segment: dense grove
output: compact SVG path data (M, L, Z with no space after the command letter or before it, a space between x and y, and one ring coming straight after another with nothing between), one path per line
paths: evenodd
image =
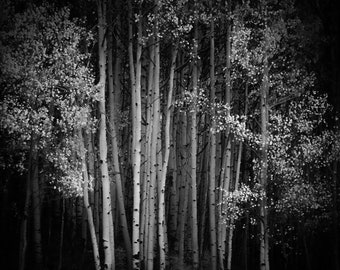
M0 17L0 108L1 232L3 236L0 266L5 269L225 269L229 270L268 269L339 269L339 168L340 146L339 119L339 39L336 8L332 1L255 0L247 1L171 0L85 1L3 1Z

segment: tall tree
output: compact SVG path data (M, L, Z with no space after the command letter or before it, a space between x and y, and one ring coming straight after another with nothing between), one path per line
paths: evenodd
M137 44L136 65L134 64L133 53L133 14L131 1L128 2L129 8L129 45L128 50L129 56L130 76L132 92L131 98L133 123L132 128L133 133L132 136L132 152L133 174L133 214L132 237L132 244L133 266L134 269L140 269L140 190L140 183L141 161L141 123L142 119L141 116L142 110L141 105L141 66L142 44L142 23L141 8L139 5L139 12L137 16L138 23L137 32L138 30L137 39Z
M210 239L211 264L211 268L214 270L217 269L217 257L216 220L216 197L215 195L216 183L216 136L215 131L210 134L210 158L209 181L209 217ZM211 20L210 25L210 86L210 99L212 103L215 102L216 91L215 88L215 32L214 22L215 21ZM215 109L212 112L212 121L211 125L213 131L216 127L215 114Z
M106 61L107 63L106 51L107 47L105 34L106 30L106 0L102 0L97 2L98 10L98 31L99 33L98 38L99 70L99 80L98 85L100 97L99 104L100 121L99 132L100 165L102 188L103 211L102 215L103 245L105 257L104 262L105 269L114 269L114 244L112 241L113 236L112 215L112 213L110 183L108 171L107 149L108 147L106 134L107 130L106 117L106 106L105 108L106 100L105 96L106 84Z
M198 269L199 265L198 242L198 227L197 204L197 142L197 120L196 116L197 112L197 107L196 107L198 92L198 43L199 45L198 36L198 24L196 20L195 24L194 29L193 60L193 69L192 73L193 87L192 94L194 98L194 106L191 113L191 214L192 238L193 265L193 269Z
M267 171L268 163L267 155L268 133L268 105L269 83L269 73L267 53L264 53L263 66L263 79L261 87L261 171L260 184L264 194L260 202L260 266L261 270L269 270L269 249L268 222L266 188L267 190L267 179L268 175Z
M88 185L89 187L89 177L88 172L85 155L85 146L84 138L82 134L82 131L80 129L79 133L80 155L82 166L82 171L84 180L83 187L84 206L85 206L87 214L88 227L90 232L92 246L93 250L93 254L95 267L96 270L100 270L100 258L98 242L95 231L94 221L93 217L93 213L89 200Z

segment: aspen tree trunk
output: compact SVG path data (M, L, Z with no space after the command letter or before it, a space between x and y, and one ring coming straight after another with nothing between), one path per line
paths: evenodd
M151 155L152 143L153 121L154 110L153 105L154 105L153 101L154 69L154 42L151 36L150 45L150 59L148 67L148 79L146 109L146 122L149 124L146 126L145 137L145 154L144 158L145 160L144 173L142 178L143 180L142 191L142 210L143 214L141 218L141 239L143 240L144 246L142 250L141 256L144 260L145 268L148 268L148 265L153 268L154 238L154 233L155 220L151 217L155 211L154 209L155 205L154 198L154 188L149 187L155 185L155 183L151 183L152 178L151 175L151 168L152 164L151 161L152 157ZM149 237L149 232L152 234Z
M100 270L100 258L97 238L96 235L93 217L92 209L89 202L89 198L88 189L89 179L86 161L85 158L84 139L81 131L79 131L80 151L82 165L83 181L84 179L83 186L84 206L85 206L87 214L88 227L90 232L92 246L94 259L95 268L96 270Z
M235 188L234 186L235 191L237 191L239 187L240 179L241 163L243 147L243 143L242 140L239 144L238 151L236 167L235 184ZM229 230L228 243L228 252L227 269L231 269L231 264L232 260L233 250L232 243L233 245L234 227L234 219L231 219L231 226ZM244 116L248 114L248 104L247 100L248 96L248 84L246 84L246 100Z
M115 184L116 200L118 207L119 216L121 228L123 233L124 244L126 249L127 259L129 269L132 269L132 251L130 235L129 235L124 202L124 197L122 188L122 184L120 166L118 153L119 153L118 145L117 140L117 134L115 120L115 113L117 101L116 103L115 99L116 97L115 92L119 92L120 85L119 78L117 75L119 71L118 69L120 65L115 64L115 73L113 70L112 33L109 33L109 38L111 41L111 47L110 52L108 58L108 70L109 78L108 82L109 98L109 113L111 137L110 136L111 141L112 153L111 151L112 156L114 172ZM120 61L117 58L116 61Z
M60 238L59 253L59 257L58 270L60 270L62 269L63 255L63 248L64 230L65 212L65 199L63 196L62 201L62 210L61 217L60 234Z
M153 74L150 73L149 82L150 86L153 86L148 89L152 91L150 103L151 115L149 138L149 160L148 169L150 170L149 177L149 183L148 187L149 192L149 196L147 196L149 205L148 210L148 223L147 262L147 269L152 270L154 262L154 253L155 239L156 223L155 225L156 217L156 204L157 176L157 170L158 166L157 159L157 138L159 129L160 113L159 90L159 66L158 67L158 71L156 71L157 67L155 66L159 64L159 59L157 64L156 48L156 44L151 46L151 58L153 63L152 68ZM159 54L159 48L158 51Z
M178 186L179 186L177 174L179 173L179 168L177 168L177 154L176 147L177 121L177 116L173 116L173 123L169 130L172 130L172 136L169 137L172 138L171 144L172 148L170 152L169 165L169 169L171 170L170 179L171 190L169 196L170 196L169 201L169 212L167 216L168 220L168 226L169 250L176 250L176 233L178 222L178 210L179 190Z
M148 269L153 269L154 259L154 250L156 242L156 237L157 227L155 221L157 222L157 193L159 176L158 178L158 169L160 165L157 160L158 154L159 135L161 126L160 123L160 104L159 81L160 63L158 30L157 18L154 23L154 36L151 42L155 41L153 46L152 44L150 55L153 63L150 67L149 80L149 90L152 90L150 107L151 111L150 133L151 137L149 137L150 142L149 145L150 165L147 165L150 169L149 201L148 218L149 229L148 234ZM155 0L155 14L157 14L158 2ZM154 74L150 74L152 70ZM161 251L160 252L160 258L161 256Z
M229 231L228 238L228 242L227 247L228 245L227 258L227 270L231 270L232 266L232 262L233 248L232 243L233 245L234 226L235 228L235 220L232 218L230 221ZM241 163L242 147L242 142L240 142L238 150L238 153L236 167L236 171L235 184L234 191L237 191L238 189L239 182L240 168Z
M130 72L132 91L132 115L133 119L132 142L133 181L133 214L132 239L133 269L140 269L140 179L141 157L141 86L141 62L142 46L141 42L142 34L142 22L141 24L142 17L140 13L138 17L138 36L136 62L136 75L134 70L133 49L133 39L132 26L134 18L132 12L131 0L128 1L129 9L129 45L128 49L129 57Z
M111 110L111 132L112 136L111 137L112 149L113 161L114 171L116 182L117 201L118 205L118 209L121 226L123 233L124 242L127 254L128 263L132 263L132 251L130 235L129 236L125 207L124 202L124 198L122 186L121 173L119 163L118 151L117 134L116 129L114 121L114 117L113 115L114 111L113 107L115 103L113 99L113 95L110 95L111 99L110 98ZM132 264L128 266L131 268Z
M231 142L230 129L228 126L225 133L226 141L226 148L223 155L222 161L221 186L228 193L230 188L231 166ZM225 78L226 82L225 95L225 100L227 105L231 106L231 89L230 66L230 44L231 26L227 17L226 24L227 31L226 42L226 61ZM226 249L226 235L227 237L226 230L227 230L226 223L219 222L218 242L219 260L219 265L220 269L224 269L224 265ZM220 192L220 200L222 199L222 195ZM228 118L230 113L230 109L228 112ZM221 216L222 213L219 211Z
M182 148L181 170L180 184L181 188L180 188L179 211L180 211L179 218L179 222L177 235L177 239L179 239L178 247L179 251L179 266L184 268L184 257L185 231L188 209L188 194L189 190L187 178L188 178L188 174L187 147L187 125L188 127L187 120L187 115L184 111L182 114L182 124L181 122L182 130L182 136L180 136L181 142L182 142L180 146Z
M332 175L333 177L333 190L332 194L333 206L332 212L333 246L333 260L334 270L340 270L339 231L339 190L340 180L338 168L339 164L339 159L333 161ZM340 81L339 54L339 28L338 21L339 19L337 9L333 9L331 20L332 27L333 37L337 37L332 39L331 53L332 79L332 91L335 96L335 100L334 103L337 104L337 110L339 113L340 105L340 97L339 93ZM336 132L339 132L340 127L339 118L337 118L335 125ZM336 2L334 2L334 6L336 6Z
M19 256L18 260L19 258L18 268L19 270L23 270L25 269L26 261L27 239L27 226L29 214L29 209L31 201L31 177L32 169L33 157L34 143L32 138L31 140L29 156L26 183L26 187L25 202L23 212L23 216L21 221L20 230L20 235Z
M94 218L95 224L96 234L98 239L100 239L100 228L101 212L101 205L100 201L101 193L101 184L99 180L100 179L94 178L95 179L94 192L93 196L94 198L94 206L93 211L94 209L94 214L95 220ZM98 172L94 173L96 174L96 177L99 177L99 173L97 170L97 167L98 163L96 162L95 170Z
M93 182L94 180L93 187L93 191L89 193L89 203L93 208L92 212L94 225L95 227L96 239L99 239L99 222L96 221L99 220L98 202L97 197L99 197L95 194L98 194L98 181L96 176L95 163L95 156L93 148L93 137L92 132L89 132L87 143L88 159L88 175L92 176Z
M263 196L260 201L260 270L269 270L269 257L268 230L267 199L266 195L267 183L267 144L267 140L268 110L268 102L269 80L269 76L268 57L266 53L265 53L263 62L264 68L263 80L261 88L261 169L260 184L263 192L264 192Z
M33 166L32 189L32 197L33 219L33 228L34 242L35 264L35 269L42 269L43 267L42 245L41 232L41 210L40 195L38 169L38 154L36 151L34 154L33 162Z
M169 135L170 137L170 122L169 97L171 102L172 93L172 89L169 88L168 102L166 110L166 116L165 139L165 151L163 163L160 159L160 163L156 162L157 165L155 169L161 167L161 175L159 180L158 193L158 233L159 255L160 263L159 269L165 269L166 265L166 242L165 203L165 182L167 169L167 165L169 156L170 140ZM160 96L159 91L160 69L160 43L158 33L158 21L156 18L154 27L155 29L155 72L154 76L155 102L155 125L157 121L157 126L155 126L156 140L159 148L161 148L160 135L160 131L161 127L158 127L158 122L160 122ZM158 16L158 0L155 0L155 15ZM170 73L170 86L174 85L173 84L173 78ZM159 152L160 156L163 152ZM159 157L162 159L162 156ZM173 69L171 66L171 70Z
M197 107L198 83L198 27L196 21L194 28L195 37L194 38L194 54L193 77L193 88L194 104L194 108L192 108L191 117L191 178L191 200L192 214L191 218L192 234L192 241L193 263L193 269L198 269L199 265L198 242L197 209L197 175L196 171L197 161L197 124L196 115Z
M206 234L206 228L208 220L207 219L207 214L209 202L208 203L209 197L209 169L210 151L210 147L209 145L210 141L209 134L205 133L202 136L201 142L200 139L198 145L202 145L202 149L198 151L201 155L199 163L199 167L200 175L198 183L198 215L199 220L198 227L199 250L199 254L203 254L205 250ZM209 121L208 116L203 116L201 120L203 125L208 126Z
M174 74L177 55L177 43L172 50L172 58L170 70L169 81L169 89L167 102L166 113L165 136L165 150L163 162L162 167L162 175L160 181L160 190L158 208L158 227L160 255L160 269L165 269L166 265L165 251L166 249L166 242L165 238L167 237L166 233L165 210L165 189L167 170L170 152L170 133L171 111L173 91ZM156 48L156 69L159 64L159 57L157 58L157 52L159 56L159 49ZM159 76L159 70L158 73Z
M233 247L232 247L235 223L234 219L232 218L230 222L230 225L228 239L228 250L227 265L227 269L230 270L232 269L232 263ZM242 141L240 141L238 149L237 159L236 168L235 178L234 191L237 191L239 186L239 182L241 165L242 153L243 149L243 145ZM246 101L245 110L245 115L247 115L248 107ZM246 99L247 97L248 87L246 84Z
M112 0L108 0L107 25L108 23L107 32L107 75L108 97L108 104L109 116L108 123L109 135L111 131L111 136L109 136L108 140L111 141L111 149L113 149L112 138L112 126L114 123L114 107L112 103L113 97L114 87L113 64L113 27L112 29L113 23L113 5ZM111 206L112 216L112 222L110 219L110 226L113 226L112 230L114 232L113 228L117 228L117 205L116 176L115 178L116 171L114 171L112 177L110 177ZM110 231L110 238L112 243L114 242L113 235L111 235L111 228ZM113 162L113 155L111 158L111 165Z
M338 183L339 179L338 172L338 161L334 159L332 166L332 178L334 187L333 188L332 200L333 200L332 218L333 234L334 240L333 244L334 268L335 270L339 270L340 269L339 256L339 245L338 241L339 241L338 220L338 209L337 205L338 191L337 193L338 187Z
M248 242L249 236L249 210L246 210L245 214L244 243L243 241L244 254L244 258L243 256L244 262L244 270L248 270L248 260L249 240ZM248 113L248 91L249 85L248 87L248 82L246 82L245 91L245 113L246 117ZM247 167L248 166L244 166L242 179L243 178L243 183L247 184L249 177L249 171ZM249 151L248 147L245 147L244 155L244 159L245 161L249 160Z
M99 110L100 115L99 138L100 164L102 184L102 199L103 207L102 220L104 257L105 255L104 263L104 267L111 270L115 268L114 263L114 254L113 231L113 226L111 225L112 219L111 199L110 188L110 182L108 173L107 154L106 122L105 94L106 74L106 40L105 36L106 26L106 0L98 1L98 17L99 39L98 43L99 57L99 71L100 77L98 85L100 93Z
M121 74L122 52L122 45L120 40L119 37L116 37L115 48L116 46L115 62L114 71L115 69L114 76L114 89L115 87L114 96L115 108L116 110L121 109L121 101L122 103L121 94L121 85L120 78ZM115 7L118 11L117 17L116 22L117 20L117 28L121 33L121 17L120 13L121 9L121 4L120 0L116 0L115 2L116 6ZM118 131L117 134L118 136Z
M84 202L81 203L83 203L82 206L83 210L82 211L82 221L81 219L82 224L81 228L82 242L83 246L82 267L84 264L85 255L87 248L87 239L88 241L87 234L87 225L88 227L87 214L86 209L84 205Z
M222 190L225 192L229 192L230 188L230 178L231 170L230 166L231 162L231 140L230 136L227 136L227 144L223 154L222 162L221 177L221 181L220 186L222 189L219 193L219 197L220 203L223 199L223 194ZM219 209L220 220L218 224L218 248L219 268L224 270L225 266L226 245L227 227L227 222L222 220L225 214L220 205L218 211ZM229 134L229 130L225 133Z
M2 243L0 243L0 250L4 250L2 254L2 256L0 256L0 265L9 265L10 260L8 254L10 253L9 250L5 250L5 246L6 248L7 246L7 241L4 239L9 239L8 236L7 231L9 227L8 213L10 208L9 203L9 182L11 182L11 178L9 174L5 173L3 176L1 185L2 193L0 193L2 198L0 198L1 202L0 201L1 212L0 221L1 219L0 226L0 234L4 236Z
M210 158L209 181L209 217L210 239L210 250L211 270L217 270L217 257L216 220L216 198L215 194L216 182L216 135L214 131L210 135ZM214 24L213 19L210 23L210 83L211 83L210 87L211 91L210 98L212 103L216 102L215 101L215 54L214 56L215 51L214 28ZM213 131L216 127L215 114L215 109L212 113L212 120L211 125Z

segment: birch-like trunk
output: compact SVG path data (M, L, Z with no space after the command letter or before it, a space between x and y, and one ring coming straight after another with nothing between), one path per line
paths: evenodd
M167 99L165 131L165 150L162 167L162 175L160 181L160 193L158 194L159 198L158 209L158 226L160 257L160 269L165 269L166 265L165 250L166 252L166 231L165 208L165 189L167 170L170 152L170 135L171 109L172 103L173 87L175 67L177 55L177 43L172 51L172 58L170 70L168 99ZM159 63L159 59L156 59L156 67Z
M210 252L211 270L217 270L217 254L216 221L216 198L215 194L216 182L216 135L214 131L210 135L210 158L209 181L209 217L210 239ZM211 82L210 88L211 90L210 99L213 104L215 101L215 51L214 28L214 24L213 19L210 23L210 84ZM211 127L213 131L216 127L216 122L214 118L215 114L215 109L212 113Z
M37 152L34 153L33 164L33 174L31 184L32 182L32 197L33 219L33 229L34 243L35 265L35 269L39 270L43 268L42 242L41 233L41 214L40 191L39 183L38 166L38 156Z
M116 100L117 96L116 92L120 92L120 83L118 73L121 72L117 69L120 67L120 60L117 51L116 55L117 57L113 72L113 40L112 33L109 33L110 47L108 58L108 73L109 77L108 81L109 99L109 123L111 138L111 152L113 164L113 176L115 180L115 184L116 200L112 201L117 202L118 206L118 211L120 223L123 235L124 243L126 250L127 260L129 269L132 269L132 251L130 235L129 235L124 202L124 197L122 187L122 180L119 159L118 153L119 153L117 138L117 132L115 119L116 105L118 104Z
M158 167L157 158L157 149L160 115L159 87L159 66L158 69L158 75L156 69L156 44L151 47L151 51L150 55L153 63L151 69L152 67L153 74L149 73L150 77L148 82L153 86L148 89L152 91L149 105L151 110L150 128L148 133L150 137L149 138L149 157L147 162L149 171L149 183L148 187L149 193L147 197L149 205L148 210L148 237L147 268L149 270L153 270L154 260L154 249L156 241L155 237L156 229L156 215L157 207L156 209L157 185L157 171ZM159 59L157 64L159 65Z
M29 154L28 167L27 173L26 184L25 182L26 187L25 202L22 217L20 228L20 239L19 252L19 256L18 261L19 259L18 268L19 270L23 270L25 269L26 261L26 252L28 243L27 238L27 226L29 215L29 209L31 201L31 175L32 171L33 156L34 144L33 139L31 139L30 150Z
M88 226L90 233L91 240L93 252L95 268L96 270L100 270L100 258L97 238L96 234L94 221L92 209L89 200L88 186L89 182L89 178L87 166L85 158L84 139L80 130L79 134L80 148L80 152L82 163L83 183L83 195L84 199L83 199L87 214L87 218Z
M110 182L108 173L107 154L106 122L105 94L106 76L106 48L107 50L105 33L106 29L106 0L98 1L98 26L99 36L98 43L99 65L99 81L98 86L100 95L99 106L100 119L99 134L100 167L102 184L102 200L103 206L102 221L103 237L102 235L105 260L104 258L104 267L111 270L115 268L114 263L114 252L113 233L111 201Z
M260 201L260 270L269 270L269 257L268 228L267 201L266 193L267 185L267 169L268 165L267 156L267 139L268 133L267 129L268 123L268 102L269 80L269 76L268 57L266 53L264 55L264 61L263 63L264 67L263 80L261 88L261 170L260 183L263 193L263 195Z
M197 110L196 106L198 93L198 27L196 21L194 28L194 53L193 76L193 89L194 105L192 109L191 116L191 204L192 210L191 214L192 240L193 267L193 269L198 269L199 265L198 238L198 232L197 209L197 174L196 170L197 164L197 121L196 116Z
M65 199L63 196L62 201L62 208L61 217L60 234L60 238L59 251L59 255L58 270L60 270L62 269L63 255L63 245L64 235L65 211Z
M133 50L133 36L132 29L135 18L132 13L132 9L131 0L128 1L129 11L129 25L128 29L129 35L129 44L128 48L130 72L132 91L132 119L133 117L132 126L132 152L133 174L133 213L132 236L132 244L133 266L134 269L140 269L140 183L141 161L141 106L142 108L141 99L141 73L142 37L142 17L140 13L138 16L138 36L136 62L136 74L134 69Z
M180 195L179 202L179 224L177 229L177 233L179 256L179 266L184 268L185 234L185 228L187 223L188 207L188 198L189 188L187 179L189 178L188 173L189 170L187 152L187 129L188 123L187 119L187 115L184 111L181 115L182 121L181 119L181 124L182 130L180 138L181 143L179 144L182 157L180 160L181 173L179 179L180 184L179 197Z
M154 43L151 37L150 43L151 45L149 51L150 59L148 67L147 95L146 102L146 122L149 124L146 126L145 135L144 166L143 174L142 197L142 210L143 214L141 217L141 238L144 244L141 255L144 259L145 268L148 268L148 265L153 265L154 241L154 229L155 223L154 219L150 224L151 217L154 213L154 189L149 187L155 185L151 183L151 155L152 141L153 119L154 110L153 107L153 92L154 78L153 80L154 72ZM149 232L153 233L149 236Z

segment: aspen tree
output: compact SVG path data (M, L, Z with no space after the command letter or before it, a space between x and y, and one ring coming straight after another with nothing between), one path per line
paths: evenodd
M106 0L102 0L97 2L98 8L98 18L99 38L98 42L99 58L99 73L100 77L98 85L100 95L99 108L100 117L99 136L100 166L102 185L102 195L103 211L102 215L103 243L105 259L104 260L104 267L108 269L114 269L114 243L112 243L113 239L113 227L111 224L112 216L111 201L110 182L108 173L107 154L106 122L105 94L106 74L106 49L107 49L105 36L106 26Z
M172 99L175 67L177 55L177 43L172 50L172 55L170 71L169 80L169 89L167 103L166 108L165 141L165 150L162 167L162 175L160 181L160 187L161 191L159 195L158 212L158 220L159 218L158 225L159 243L160 253L160 269L165 269L166 265L165 251L166 249L166 230L165 207L165 189L167 170L169 160L170 150L170 138L171 134L170 130L171 114Z
M269 257L268 228L267 199L266 195L267 183L267 178L268 162L267 151L268 147L267 143L268 139L268 107L269 75L268 56L265 51L263 61L263 79L261 87L261 170L260 183L262 190L264 193L260 201L260 270L269 270ZM268 47L268 37L265 37L266 41L266 50ZM266 32L265 35L269 35Z
M177 128L178 132L176 134L176 152L178 157L176 160L176 165L178 173L177 178L177 187L176 191L178 195L178 199L177 203L178 209L178 223L174 237L177 239L175 248L178 252L178 263L179 267L184 267L184 260L185 230L188 218L188 189L189 191L188 182L188 171L190 170L188 165L188 131L187 133L188 125L188 116L187 112L183 111L183 112L180 111L177 115ZM184 91L183 87L182 82L185 76L184 69L181 69L178 79L177 89L178 93L182 93ZM180 65L184 65L184 57L183 52L179 52L179 59Z
M43 265L42 247L41 232L41 215L40 192L39 184L38 165L38 154L37 150L35 150L33 158L33 174L31 183L32 185L31 189L32 191L32 197L33 219L33 227L34 243L35 265L36 269L42 269Z
M169 250L171 246L176 250L176 242L174 241L176 238L176 233L178 222L178 211L179 189L179 184L177 181L177 175L180 170L177 166L177 156L176 137L178 128L177 123L178 119L178 115L174 115L170 129L172 132L170 138L171 142L170 143L171 150L169 160L169 170L171 171L170 176L170 184L171 186L169 194L168 193L169 198L168 200L169 212L167 216L168 226Z
M96 238L99 239L99 203L98 199L99 195L99 182L96 176L97 172L95 169L96 165L95 166L96 161L93 144L93 136L92 132L89 132L87 141L88 163L88 172L91 177L92 175L93 181L93 191L89 193L89 202L90 204L93 208L92 215L93 213L93 220L95 228Z
M193 89L194 105L192 109L191 116L191 204L192 210L191 215L192 237L193 266L193 269L198 269L199 265L198 242L197 207L197 174L196 170L197 164L197 121L196 116L197 110L196 105L197 107L198 83L198 26L196 20L194 28L194 47L193 78Z
M107 28L106 32L107 40L107 78L108 98L107 102L109 103L107 107L109 116L107 120L109 125L107 127L109 132L108 135L111 134L112 126L114 114L112 114L112 110L115 110L111 103L114 89L114 85L113 62L113 46L114 48L113 39L113 5L112 0L108 0L107 23ZM111 175L109 175L110 181L111 205L112 219L112 223L110 219L110 226L114 226L116 228L118 214L117 207L117 197L115 172ZM112 140L112 136L108 136L108 141L111 142L111 150L113 147ZM113 163L113 156L111 156L111 163ZM113 241L112 235L110 234L111 241Z
M63 196L62 201L62 207L61 216L60 233L60 238L59 251L59 255L58 270L60 270L62 269L63 255L64 232L65 218L65 199Z
M143 179L142 206L141 230L143 242L143 248L141 256L145 259L145 267L148 268L148 266L153 267L154 251L154 233L155 221L154 217L155 205L155 188L154 190L155 183L151 167L152 165L151 158L152 160L152 142L153 128L154 106L153 98L154 94L153 87L154 89L154 41L151 36L150 43L150 50L149 48L150 59L148 67L148 76L147 97L146 118L148 125L146 126L145 137L145 162Z
M26 186L25 202L23 212L23 217L20 226L20 237L19 256L19 260L18 269L20 270L24 270L26 262L27 239L27 226L29 214L29 209L31 201L31 191L32 193L31 186L31 170L33 161L33 157L34 143L33 138L31 138L30 145L29 157L28 162L28 171L25 184Z
M127 259L129 269L133 268L132 267L132 251L130 235L129 235L124 202L124 197L122 187L122 180L118 153L119 153L117 138L117 132L115 120L115 114L117 103L115 99L119 96L115 93L120 91L120 85L118 73L120 72L118 69L120 65L120 56L118 56L118 51L116 54L116 61L114 65L114 72L113 69L113 40L112 33L113 29L110 29L110 32L108 36L110 41L110 45L108 59L108 77L109 105L109 124L111 135L110 137L111 141L111 153L113 164L113 176L115 180L115 184L116 200L111 200L118 203L118 211L120 223L123 235L124 243L126 249Z
M233 242L234 228L235 224L234 223L234 218L232 218L230 222L229 232L228 239L228 248L227 265L227 269L231 269L232 264L233 245L232 247ZM239 143L238 150L236 166L235 182L234 187L234 191L237 191L239 186L240 176L241 163L243 147L243 143L241 140ZM245 115L247 115L248 109L248 105L246 100L245 109ZM247 99L248 93L248 86L246 83L246 98L244 99Z
M181 142L180 146L181 150L182 159L179 159L180 162L181 172L179 179L180 183L179 214L179 223L177 229L177 239L179 239L178 248L179 252L179 266L184 268L184 254L185 248L184 250L185 240L185 229L187 220L188 210L188 195L189 191L188 182L187 177L188 179L188 170L189 172L188 164L187 149L188 145L187 134L188 123L187 119L188 117L186 111L181 114L181 128L182 128L179 141Z
M210 239L211 269L216 270L217 268L217 252L216 241L217 243L216 234L216 199L215 195L216 181L215 177L216 173L216 136L215 132L210 134L210 157L209 180L209 219ZM210 97L212 103L215 102L215 50L214 27L214 23L213 18L210 23L210 85L211 92ZM215 110L213 110L212 115L212 129L214 130L216 126L215 115Z
M142 35L142 21L141 10L139 10L138 21L138 32L137 39L138 37L136 60L136 74L134 69L133 50L133 35L132 31L134 18L133 18L131 1L128 1L129 11L129 44L128 48L131 84L132 90L132 115L133 119L132 136L132 152L133 174L133 215L132 238L133 269L140 269L140 195L140 182L141 160L141 87L141 75Z
M226 149L222 150L222 163L221 174L220 187L227 192L229 192L231 178L231 142L230 129L228 126L224 135L226 140ZM230 107L231 102L231 88L230 65L230 42L231 26L229 21L227 17L226 22L226 26L227 30L226 37L226 52L225 83L225 100L226 104ZM226 224L220 220L218 226L218 237L219 265L220 269L224 269L224 264L226 241ZM221 207L219 205L219 213L220 217L223 215ZM222 191L219 192L219 200L223 199L222 198ZM228 110L228 117L230 114L230 108Z
M148 234L148 269L153 269L154 252L154 248L156 241L155 237L156 227L155 220L156 222L157 200L156 202L157 192L157 171L158 167L157 156L157 150L158 138L160 115L159 87L159 46L156 50L157 42L156 40L154 45L151 48L152 52L151 53L153 61L153 73L150 79L150 83L152 83L152 92L151 99L152 105L150 104L152 111L151 116L150 129L150 133L151 137L149 138L150 142L149 146L150 146L149 150L150 160L149 158L150 165L148 166L150 169L149 195L148 222L149 227Z
M89 178L85 155L85 146L84 138L81 131L79 131L80 156L81 160L82 167L83 181L84 179L83 186L83 191L84 205L86 209L88 226L90 233L93 252L95 268L96 270L100 270L100 258L97 238L96 235L93 217L93 214L91 206L89 202L89 194L88 192Z

